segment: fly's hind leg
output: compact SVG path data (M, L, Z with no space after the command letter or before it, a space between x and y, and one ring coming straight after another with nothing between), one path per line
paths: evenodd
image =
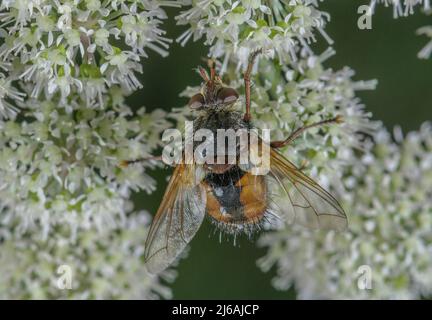
M245 95L246 111L244 116L244 120L248 122L251 120L250 105L251 107L250 93L251 95L251 86L250 79L253 67L255 61L257 56L262 52L262 49L258 49L250 54L247 68L244 74Z
M271 147L278 149L290 144L292 142L296 139L305 131L312 128L328 124L334 123L338 124L343 122L343 118L342 117L338 115L336 117L307 125L299 128L292 132L288 138L284 140L276 141L272 141L270 144Z

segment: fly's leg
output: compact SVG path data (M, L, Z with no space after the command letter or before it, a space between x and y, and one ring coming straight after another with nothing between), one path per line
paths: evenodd
M244 120L248 122L251 120L251 115L250 110L251 102L250 97L251 91L250 80L251 74L256 57L262 52L262 48L255 51L250 54L249 58L248 65L246 70L244 74L244 78L246 107L246 111L244 116Z
M293 132L290 135L287 139L278 141L272 141L270 144L271 147L276 148L276 149L281 148L289 144L299 137L303 132L309 129L320 126L334 123L338 124L343 122L343 118L340 116L336 116L336 117L318 122L298 128Z
M142 162L151 161L162 161L162 156L149 156L151 157L147 157L133 160L122 160L119 164L118 166L122 168L125 168L129 166L130 165Z

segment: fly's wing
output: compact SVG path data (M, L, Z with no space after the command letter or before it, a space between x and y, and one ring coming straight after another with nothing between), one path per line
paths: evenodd
M201 185L195 183L195 166L191 165L181 164L176 167L166 190L161 204L154 218L147 237L145 245L145 260L147 270L151 273L157 273L167 268L184 249L194 236L202 223L205 213L205 205L206 201L205 192Z
M272 148L270 152L270 171L268 175L276 184L275 193L271 195L271 201L270 206L273 211L284 218L287 223L293 222L314 229L333 229L341 231L347 228L347 218L344 211L336 199L313 180L304 174L293 164L277 151Z

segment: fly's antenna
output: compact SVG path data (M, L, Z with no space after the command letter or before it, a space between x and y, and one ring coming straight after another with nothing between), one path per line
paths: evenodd
M199 66L198 69L199 72L201 77L202 77L205 82L213 82L221 80L216 71L216 61L212 58L208 58L202 57L201 59L206 62L210 72L210 77L208 73L203 67Z

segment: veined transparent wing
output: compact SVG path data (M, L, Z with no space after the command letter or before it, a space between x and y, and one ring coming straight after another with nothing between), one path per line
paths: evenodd
M202 223L205 214L206 198L204 188L199 184L195 183L195 165L180 164L176 167L170 180L159 208L154 218L148 234L145 246L145 261L147 270L151 273L157 273L167 268L184 249L194 236Z
M272 181L276 184L271 197L272 201L270 205L271 209L289 223L293 222L314 229L333 229L341 231L347 228L347 217L342 207L334 197L313 180L304 174L292 163L276 150L272 148L270 152L270 171L268 175Z

